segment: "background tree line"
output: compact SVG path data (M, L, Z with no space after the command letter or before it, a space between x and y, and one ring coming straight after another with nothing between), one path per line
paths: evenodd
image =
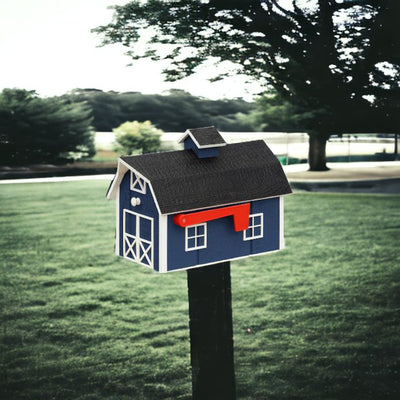
M128 92L122 93L111 91L106 92L96 89L76 89L62 97L72 103L79 103L84 102L92 109L93 117L93 126L96 131L110 131L126 121L150 121L158 128L164 131L182 132L189 128L213 125L224 131L254 131L256 127L254 116L249 114L255 111L256 105L241 99L210 100L206 98L194 96L184 90L171 90L162 94L144 94L137 92Z
M215 125L218 129L228 131L254 131L258 128L256 104L239 99L227 100L214 100L193 96L185 91L173 90L165 94L148 95L137 93L104 92L96 89L76 89L62 96L56 97L42 98L34 91L22 89L4 89L0 94L0 165L20 165L44 163L63 163L75 160L91 158L95 154L94 139L94 131L111 131L127 121L149 121L162 131L184 131L188 128Z

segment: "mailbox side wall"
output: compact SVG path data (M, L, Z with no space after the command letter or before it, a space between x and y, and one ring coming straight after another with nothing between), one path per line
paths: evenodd
M146 258L141 263L158 271L159 259L158 249L159 247L159 216L157 210L149 185L146 185L146 194L144 194L131 190L130 185L130 171L127 171L120 185L119 200L119 234L117 240L119 240L119 255L126 258L124 254L124 210L126 210L152 219L152 234L151 232L152 250L148 252L151 256L152 265L147 265ZM133 197L140 198L140 205L134 206L131 205L131 200ZM149 232L144 232L143 236L147 239L151 236ZM145 218L144 221L151 221Z
M188 268L200 265L205 265L244 257L274 251L279 250L281 233L280 208L283 204L278 196L277 198L266 199L252 202L251 205L250 215L257 214L263 214L263 237L258 239L248 240L243 240L243 231L235 232L233 225L233 219L231 216L212 221L207 222L207 247L203 249L190 251L185 251L185 229L174 224L173 219L173 215L168 216L168 271Z

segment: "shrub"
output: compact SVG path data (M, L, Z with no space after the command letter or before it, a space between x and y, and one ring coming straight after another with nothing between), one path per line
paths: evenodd
M112 130L116 133L116 143L115 150L121 154L129 155L136 154L154 152L160 150L161 142L160 138L163 132L162 130L156 128L150 121L140 122L136 121L130 122L129 121Z

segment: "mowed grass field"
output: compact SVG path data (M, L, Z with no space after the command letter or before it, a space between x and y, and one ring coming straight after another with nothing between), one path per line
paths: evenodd
M190 350L186 272L158 275L143 267L114 256L114 203L105 200L108 181L0 185L1 272L0 279L1 324L0 329L0 398L6 400L31 399L86 399L191 399ZM400 196L297 193L285 199L286 250L266 256L251 258L231 264L236 381L238 399L372 400L400 398Z

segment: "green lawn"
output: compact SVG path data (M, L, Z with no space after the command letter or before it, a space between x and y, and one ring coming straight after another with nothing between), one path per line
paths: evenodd
M161 275L114 256L114 203L105 200L108 181L0 185L1 216L0 335L0 400L36 399L77 400L90 399L190 399L191 383L186 272ZM400 196L320 194L297 193L286 198L286 251L232 263L232 279L235 358L238 399L370 400L397 399L400 392Z

